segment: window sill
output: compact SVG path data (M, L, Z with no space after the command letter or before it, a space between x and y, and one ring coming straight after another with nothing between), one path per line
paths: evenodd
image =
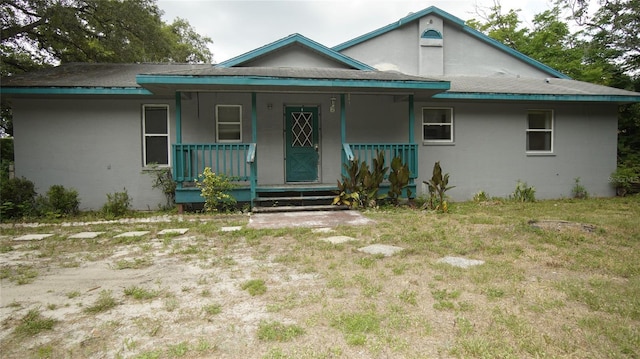
M421 143L425 146L454 146L455 144L456 143L452 141L450 142L441 141L443 142L433 141L423 141L423 143Z
M551 152L527 152L526 155L528 157L555 157L556 155L555 153Z
M168 164L161 164L163 165L159 165L151 166L152 165L143 166L142 171L145 172L152 172L167 169L171 169L171 166Z

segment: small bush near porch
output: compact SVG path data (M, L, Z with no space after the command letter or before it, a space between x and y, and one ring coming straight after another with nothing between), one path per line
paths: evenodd
M199 357L294 358L417 358L631 358L640 357L640 227L640 196L622 198L544 201L529 203L496 200L450 204L448 214L399 207L362 212L376 223L363 226L339 226L330 233L315 231L311 228L249 229L247 215L192 215L161 217L162 221L99 221L73 224L3 225L0 240L2 299L0 350L4 358L94 356L145 358ZM362 253L357 249L373 244L386 244L404 248L400 253L387 257ZM438 262L445 256L482 260L484 264L464 269ZM28 233L53 233L41 241L21 242L13 239ZM267 289L255 297L242 287L249 281L259 282ZM94 239L70 239L71 234L89 231L102 232ZM321 240L334 236L348 236L355 240L337 245ZM113 239L124 231L150 231L141 237ZM154 295L138 299L127 293L132 287ZM107 298L110 306L99 313L88 311ZM186 228L187 234L160 234L161 229ZM38 331L24 332L24 326L38 325ZM283 334L271 337L264 334L266 329ZM118 263L143 264L123 266Z

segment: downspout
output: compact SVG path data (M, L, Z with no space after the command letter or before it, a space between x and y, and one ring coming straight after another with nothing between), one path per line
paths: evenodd
M341 165L348 162L346 147L346 110L345 95L341 93L340 98L340 112L341 134L342 156L341 155L342 161L340 166L344 175L345 173L344 166Z
M410 159L413 163L414 170L418 173L418 155L417 146L415 146L415 117L414 98L414 94L410 94L408 99L409 107L409 142L411 149L410 154ZM409 184L414 184L414 179L410 178Z

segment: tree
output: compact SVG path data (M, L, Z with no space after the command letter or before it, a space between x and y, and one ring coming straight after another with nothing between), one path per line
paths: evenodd
M121 63L146 62L173 62L210 63L213 56L207 45L213 41L208 37L199 35L186 20L178 18L168 25L161 20L162 12L153 0L0 0L0 76L8 76L62 63L75 62L98 62ZM13 135L10 106L3 101L0 117L0 135Z
M178 18L171 24L164 23L161 19L162 12L153 0L2 0L0 6L0 18L2 22L2 29L0 33L0 54L2 61L0 72L3 76L32 70L41 67L58 63L78 62L212 62L212 54L206 45L212 42L210 38L198 35L187 21Z

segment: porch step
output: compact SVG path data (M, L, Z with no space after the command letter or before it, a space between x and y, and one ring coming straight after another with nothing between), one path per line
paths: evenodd
M296 185L290 186L258 188L256 192L257 196L254 200L254 207L253 211L257 212L300 211L308 211L331 210L342 209L341 207L332 205L333 200L335 197L334 189L330 187L324 187L314 186L308 187Z

